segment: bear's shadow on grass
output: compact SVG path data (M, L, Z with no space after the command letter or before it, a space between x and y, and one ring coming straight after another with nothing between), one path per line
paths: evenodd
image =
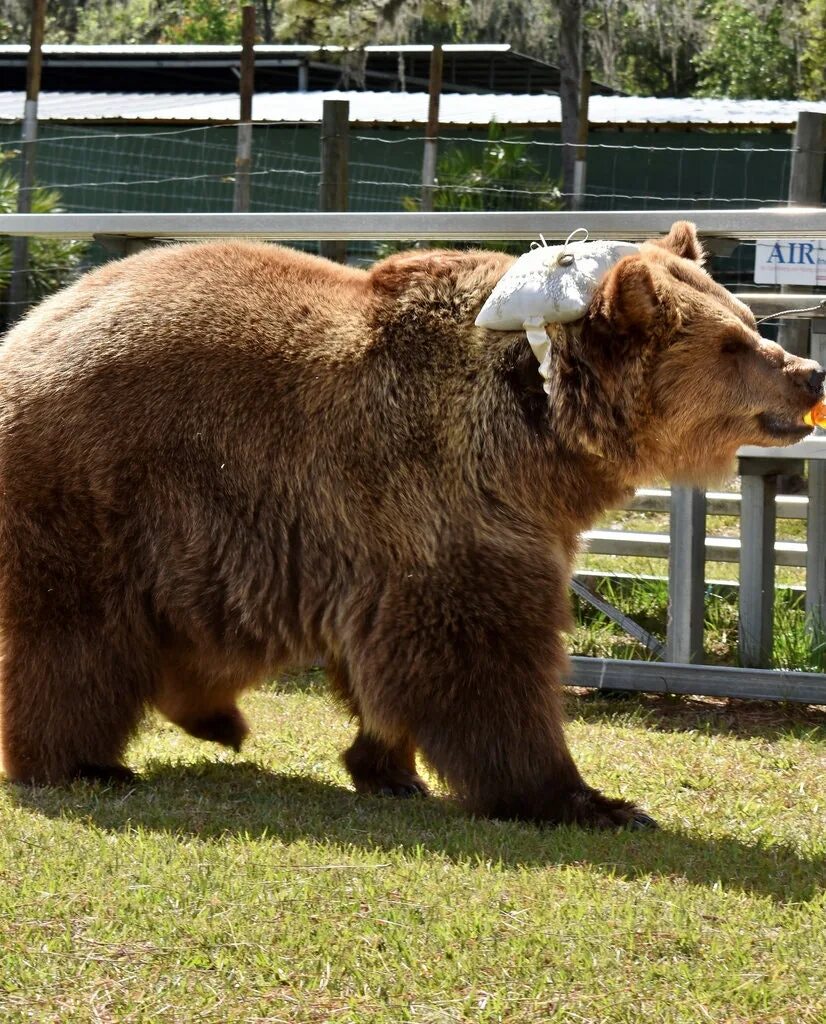
M732 837L705 837L681 831L589 831L576 828L545 828L517 822L491 821L469 817L451 800L440 798L404 800L360 796L343 787L311 778L276 773L249 762L202 762L186 765L152 764L133 786L120 788L78 783L67 789L9 787L17 804L54 819L72 820L116 833L138 828L166 833L185 841L268 837L289 844L300 840L332 845L343 851L406 853L420 857L422 850L458 863L500 863L506 867L590 866L628 882L643 878L681 878L690 883L762 894L782 903L808 900L821 890L826 873L826 857L806 859L789 846L749 844Z
M609 691L609 695L599 691L567 690L566 695L566 710L569 718L586 722L611 722L631 716L634 724L662 732L697 732L708 735L729 736L741 739L761 738L768 740L805 736L811 740L826 742L826 707L780 702L693 697L682 695L642 694L631 691Z

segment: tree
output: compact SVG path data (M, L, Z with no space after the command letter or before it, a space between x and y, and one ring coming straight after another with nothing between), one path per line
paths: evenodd
M465 5L459 0L281 0L278 6L280 17L274 33L282 42L344 46L351 52L342 58L344 66L360 70L359 52L368 44L384 43L417 42L431 44L454 41L462 36Z
M280 18L275 30L278 39L284 42L343 46L348 49L336 58L341 67L344 88L351 84L362 87L364 83L364 47L370 43L397 42L408 37L414 25L422 23L428 25L428 43L450 41L455 37L461 8L461 0L282 0L278 7Z
M220 0L180 0L176 4L177 21L165 25L161 34L161 41L165 43L180 44L217 44L228 43L237 44L241 37L241 2L225 3Z
M574 187L575 145L578 133L583 46L583 0L559 0L560 14L559 39L559 55L561 122L563 193L567 198L573 195Z
M433 201L433 210L450 211L537 211L558 209L561 205L561 194L557 182L551 179L529 156L529 143L492 122L481 154L465 147L454 147L442 153L438 160ZM379 246L379 255L385 255L405 247L408 243L387 243ZM406 196L402 201L406 210L415 211L420 207L420 197ZM506 251L514 246L498 241L489 243L474 243L475 247L487 247ZM520 244L513 250L521 252L524 247ZM448 247L456 247L456 242L449 242Z
M28 42L29 30L30 5L23 0L3 0L0 10L0 43L10 43L15 44Z
M472 3L464 3L459 0L442 0L438 3L406 3L401 6L392 24L381 26L376 41L386 43L488 43L492 41L509 42L515 51L531 54L542 59L556 59L559 16L557 4L542 0L476 0Z
M35 302L68 283L69 278L78 267L86 251L86 243L73 240L33 237L29 243L29 301ZM0 326L5 329L12 319L6 300L11 277L12 263L12 239L8 236L0 236ZM0 170L0 214L16 213L18 207L18 179L7 170ZM32 213L63 213L60 193L54 190L37 187L32 195ZM16 154L8 153L0 157L0 164Z
M804 13L802 38L805 42L801 57L802 91L804 98L816 100L826 99L826 0L809 0Z
M702 42L705 29L700 16L703 0L672 0L668 3L658 0L589 0L585 21L588 63L597 79L632 94L645 95L685 95L691 92L698 76L692 62Z
M348 48L339 58L344 82L359 86L363 81L363 47L369 43L509 42L515 50L559 65L564 79L562 91L566 125L576 123L572 96L579 86L579 71L571 72L581 46L583 64L597 81L636 95L729 95L737 98L800 96L816 99L826 96L826 0L474 0L473 4L457 0L257 0L259 37L266 41L337 45ZM46 36L49 42L107 43L111 42L238 43L240 36L240 0L50 0ZM29 6L24 0L0 0L0 42L27 42ZM581 18L581 29L571 28Z
M51 43L74 43L92 45L112 43L153 43L161 41L178 43L231 44L240 41L240 10L243 0L226 4L215 0L49 0L45 40ZM28 39L29 4L23 0L0 0L0 43L26 43ZM273 0L257 0L258 22L263 41L273 42Z
M148 44L159 41L164 24L170 17L169 7L155 0L92 0L76 13L73 43L89 45L114 44Z
M706 43L693 62L699 73L696 95L775 99L792 98L797 94L797 58L794 41L787 39L791 24L801 17L797 0L770 3L761 9L756 5L728 0L712 0L703 12L707 27Z

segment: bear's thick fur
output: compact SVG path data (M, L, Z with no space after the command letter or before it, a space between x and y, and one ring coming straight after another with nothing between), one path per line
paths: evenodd
M345 762L359 791L406 793L425 789L414 768L417 749L473 811L490 815L599 826L646 820L631 803L606 798L583 782L566 746L559 695L569 618L567 586L581 531L633 486L655 475L697 480L724 470L740 443L785 443L808 433L800 418L821 392L821 368L760 339L750 312L708 277L692 225L678 223L664 240L647 244L608 273L583 322L550 329L553 353L548 396L524 334L476 329L473 319L512 258L493 252L420 251L397 254L366 272L285 249L239 242L162 247L107 265L45 302L9 333L0 353L0 628L2 632L2 745L6 774L13 780L58 784L75 776L124 776L123 753L145 710L153 705L193 735L238 748L248 730L235 698L282 666L324 656L334 688L360 725Z

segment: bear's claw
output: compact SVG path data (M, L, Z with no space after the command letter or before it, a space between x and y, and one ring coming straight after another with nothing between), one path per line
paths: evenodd
M124 765L109 765L83 764L78 766L75 772L75 778L87 781L95 781L104 783L121 785L133 783L137 777L133 771Z
M399 782L391 784L383 785L375 791L376 795L382 797L413 798L424 797L429 795L426 785L420 780L405 782Z

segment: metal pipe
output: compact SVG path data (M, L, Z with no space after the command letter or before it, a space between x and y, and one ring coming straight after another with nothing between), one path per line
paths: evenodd
M346 239L361 240L412 239L496 240L535 240L541 232L547 239L565 239L575 228L586 227L592 236L641 241L668 232L673 222L688 216L684 210L660 210L656 211L554 212L457 212L417 213L409 212L313 213L181 213L157 214L135 213L105 214L0 214L0 235L82 238L108 234L166 238L228 237L239 236L291 240ZM799 207L720 211L695 211L690 215L701 235L742 239L769 238L826 238L826 209Z

